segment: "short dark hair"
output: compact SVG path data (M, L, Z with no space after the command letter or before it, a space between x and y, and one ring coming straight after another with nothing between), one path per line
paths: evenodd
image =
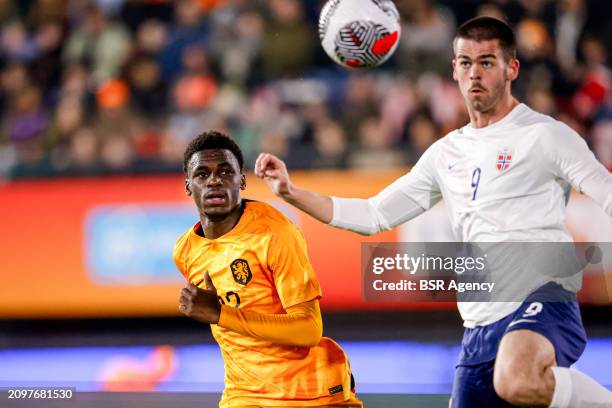
M453 40L453 47L455 47L456 42L459 38L477 41L483 41L497 39L502 49L506 61L516 58L516 42L514 34L511 28L504 22L495 18L483 16L470 19L458 27Z
M230 137L220 132L213 130L204 132L199 135L188 144L184 153L183 171L187 173L188 164L193 154L203 150L212 149L226 149L233 153L237 160L241 171L243 170L244 162L242 151L236 142Z

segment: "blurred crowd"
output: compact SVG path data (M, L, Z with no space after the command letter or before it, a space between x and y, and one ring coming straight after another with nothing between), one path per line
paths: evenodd
M469 122L463 101L451 74L451 41L457 25L476 15L490 15L509 21L517 35L521 74L513 86L515 96L536 110L559 118L577 130L605 165L612 169L612 104L610 60L612 53L612 17L606 0L518 0L464 1L395 0L402 17L402 35L396 55L381 67L360 72L335 66L319 46L317 19L323 0L0 0L0 178L180 171L184 146L203 129L220 129L235 137L244 150L248 167L261 150L282 156L292 168L374 168L412 165L437 138Z

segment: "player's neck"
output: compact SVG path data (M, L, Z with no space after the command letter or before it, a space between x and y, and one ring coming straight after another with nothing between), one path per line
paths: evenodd
M241 202L239 205L223 218L216 218L207 216L203 213L200 217L201 224L204 237L211 239L216 239L230 232L236 225L239 221L244 209L244 202Z
M477 129L492 125L502 119L512 111L519 103L512 95L509 94L490 110L485 112L481 112L468 108L468 112L470 117L470 123L473 128Z

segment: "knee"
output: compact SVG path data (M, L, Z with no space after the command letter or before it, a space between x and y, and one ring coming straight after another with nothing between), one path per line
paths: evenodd
M515 377L501 375L499 376L494 376L494 388L496 393L500 398L513 405L520 405L525 393L525 382Z
M526 374L526 372L502 370L495 370L493 382L495 391L500 398L511 404L520 406L525 405L545 405L549 402L548 393L545 384L540 377Z

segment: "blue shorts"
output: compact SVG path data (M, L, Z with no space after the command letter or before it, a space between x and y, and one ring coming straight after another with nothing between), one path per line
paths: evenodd
M490 325L466 329L463 336L461 356L456 368L452 391L452 408L477 407L512 407L496 395L493 385L493 373L495 360L500 341L506 333L516 330L532 330L546 337L554 345L557 366L568 367L578 360L586 345L586 336L580 314L578 303L574 294L563 289L560 285L551 282L541 287L530 295L514 313ZM566 300L553 302L542 300L551 298L557 300L562 299Z

